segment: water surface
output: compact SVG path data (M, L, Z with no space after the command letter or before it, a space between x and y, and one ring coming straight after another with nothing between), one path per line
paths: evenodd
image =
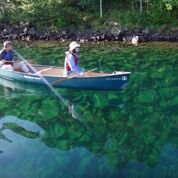
M66 106L63 101L54 96L46 87L41 87L25 85L0 79L0 177L13 178L87 178L116 178L120 177L125 178L178 178L178 172L178 77L178 44L170 43L155 43L143 44L137 47L127 46L116 43L102 44L83 44L80 53L80 63L82 67L89 70L98 66L98 71L102 71L111 72L121 70L132 72L128 87L122 91L89 91L61 89L57 89L58 93L67 101L68 105ZM15 47L25 58L33 60L34 63L54 65L63 65L64 55L67 44L41 42L35 43L31 42L27 43L22 43L16 42Z

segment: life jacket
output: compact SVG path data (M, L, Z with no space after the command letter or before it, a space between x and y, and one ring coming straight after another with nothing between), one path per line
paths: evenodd
M66 53L65 64L65 69L68 71L72 70L71 69L68 63L68 55L71 54L72 54L74 61L77 66L78 62L78 57L73 54L74 53L68 52Z

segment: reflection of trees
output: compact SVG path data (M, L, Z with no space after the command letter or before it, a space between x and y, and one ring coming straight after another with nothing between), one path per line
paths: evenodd
M34 139L39 137L40 135L39 131L31 131L27 128L26 128L27 126L25 125L29 125L29 122L28 121L22 122L20 119L9 116L5 117L2 117L0 120L0 140L6 141L12 143L10 142L14 142L12 140L8 138L4 132L4 131L8 130L12 131L12 132L27 138Z
M7 135L3 133L3 131L8 130L9 130L15 133L24 137L34 139L39 137L39 132L31 131L27 129L22 126L19 125L18 120L14 121L9 121L5 119L9 117L4 117L0 119L0 141L5 141L11 143L14 141L10 139L6 136ZM0 153L3 153L3 150L0 150Z
M68 97L75 106L76 112L80 115L80 119L73 119L69 113L67 108L59 101L50 95L45 96L41 95L33 96L25 96L18 98L13 98L8 101L0 100L0 109L1 115L11 114L25 118L38 124L45 130L42 140L50 147L57 148L61 150L69 150L75 147L85 147L92 152L105 156L113 165L122 166L127 164L128 160L133 159L146 163L153 166L158 162L161 150L163 145L169 141L178 145L177 134L178 126L177 117L178 113L177 109L178 103L176 82L177 84L177 79L167 75L172 70L172 75L176 76L176 72L173 67L168 66L168 68L158 67L159 72L154 72L155 68L152 69L149 74L145 72L133 74L127 90L113 93L113 92L92 92L71 91L74 93ZM22 135L24 131L20 131Z
M6 123L4 123L2 129L3 130L8 129L14 132L15 133L20 134L20 135L25 137L28 138L33 138L31 139L36 138L37 138L39 137L39 133L37 132L30 131L20 126L16 123L10 122Z

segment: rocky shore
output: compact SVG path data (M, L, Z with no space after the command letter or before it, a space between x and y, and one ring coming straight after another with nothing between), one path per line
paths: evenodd
M124 27L108 26L106 30L101 30L95 31L97 30L87 29L82 31L71 29L65 29L57 31L50 31L48 30L44 32L38 30L34 27L28 23L12 24L4 24L0 23L0 40L22 40L26 41L35 40L48 40L46 41L55 40L60 41L77 40L81 42L85 42L92 41L90 42L107 41L122 41L126 43L130 43L137 44L140 42L155 41L162 41L177 42L178 40L178 29L173 30L168 32L153 31L146 28L132 28Z

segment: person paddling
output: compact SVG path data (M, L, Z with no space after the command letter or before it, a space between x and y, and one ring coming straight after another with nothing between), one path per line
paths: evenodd
M66 56L65 55L64 68L64 72L63 76L66 77L70 75L72 72L73 74L73 72L78 74L82 76L84 75L84 71L80 69L80 68L78 64L78 55L80 46L81 45L74 41L70 43L69 47L69 51L65 52Z
M30 70L29 69L26 64L22 61L14 61L13 57L13 53L12 49L13 49L11 41L6 41L3 43L3 47L1 51L0 52L0 67L2 67L4 69L12 71L15 70L21 69L23 72L28 73L29 73Z

